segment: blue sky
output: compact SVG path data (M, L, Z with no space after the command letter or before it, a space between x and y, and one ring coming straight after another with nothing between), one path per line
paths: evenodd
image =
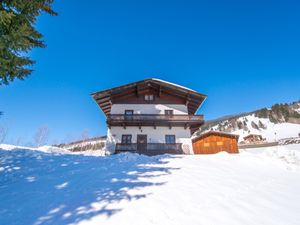
M0 126L9 127L8 137L5 142L14 143L19 139L22 144L32 144L34 134L39 126L48 125L50 130L49 143L55 143L78 139L84 130L88 130L90 136L105 135L106 131L105 117L89 94L94 92L150 77L155 77L183 85L208 95L206 102L198 112L205 115L207 120L230 114L250 111L280 102L289 102L300 99L300 24L300 1L187 1L155 1L104 1L94 0L86 1L56 0L53 6L60 16L54 17L44 15L38 19L38 29L43 33L48 48L35 50L30 54L38 62L34 67L35 73L23 81L17 81L8 86L0 86L0 110L5 113L0 119Z

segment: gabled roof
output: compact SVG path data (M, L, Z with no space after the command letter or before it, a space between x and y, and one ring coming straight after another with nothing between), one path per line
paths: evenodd
M192 142L195 142L199 140L207 137L212 135L217 136L221 136L225 137L234 138L238 140L239 136L239 135L223 132L217 131L207 131L209 132L205 132L201 134L197 137L192 140Z
M191 89L172 83L158 79L150 78L151 79L146 79L132 83L113 88L102 91L96 92L91 94L94 99L105 114L108 115L110 114L112 103L113 105L113 97L118 95L122 95L137 94L143 89L150 87L157 90L159 94L160 92L186 99L186 103L188 107L188 114L194 114L206 98L206 95L197 92Z

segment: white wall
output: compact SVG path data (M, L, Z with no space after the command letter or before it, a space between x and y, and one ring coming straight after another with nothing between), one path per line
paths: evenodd
M176 143L182 143L183 149L186 154L193 154L193 150L192 146L190 130L189 128L185 129L182 127L172 127L170 130L169 127L161 127L157 126L155 130L154 127L141 127L141 129L138 127L131 127L127 126L125 130L123 127L116 127L112 126L108 131L106 148L111 152L114 150L116 143L121 143L122 136L127 134L132 135L132 143L136 143L138 134L143 134L147 135L147 143L165 143L165 135L175 135L176 139ZM124 114L125 110L134 110L134 114L165 114L164 110L173 110L174 115L187 115L188 111L187 106L182 104L113 104L111 110L111 114Z
M176 143L182 143L183 145L184 152L187 154L193 154L192 142L191 141L190 134L190 130L189 128L185 129L182 127L173 127L170 129L167 127L156 127L156 129L153 128L155 127L141 127L141 129L138 128L140 127L126 127L126 130L122 127L111 127L108 132L108 145L112 149L113 149L115 144L117 143L121 143L122 134L123 135L132 135L132 143L136 143L137 141L137 135L139 134L143 134L147 135L147 142L150 143L165 143L165 135L175 135L176 139Z
M174 110L174 114L180 115L184 114L188 114L187 106L182 104L113 104L111 110L111 114L124 114L125 110L134 110L134 114L165 114L164 110Z

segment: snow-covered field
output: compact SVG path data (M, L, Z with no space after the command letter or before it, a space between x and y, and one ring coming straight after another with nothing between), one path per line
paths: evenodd
M300 145L293 145L268 148L245 150L239 154L230 155L225 153L221 153L214 155L186 155L182 156L166 155L153 157L141 156L133 154L122 154L104 157L100 156L88 156L60 153L59 148L54 151L47 148L42 151L35 149L27 150L1 145L0 156L0 223L5 225L16 224L24 225L31 224L105 224L120 225L124 224L139 225L181 225L185 224L198 225L214 225L218 224L239 225L285 225L300 224Z

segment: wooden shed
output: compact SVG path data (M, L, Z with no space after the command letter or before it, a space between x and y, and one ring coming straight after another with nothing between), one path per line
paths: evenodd
M212 154L217 153L223 151L225 151L229 153L238 153L238 140L239 136L227 133L214 131L211 131L204 133L192 140L193 144L194 155L195 154Z

